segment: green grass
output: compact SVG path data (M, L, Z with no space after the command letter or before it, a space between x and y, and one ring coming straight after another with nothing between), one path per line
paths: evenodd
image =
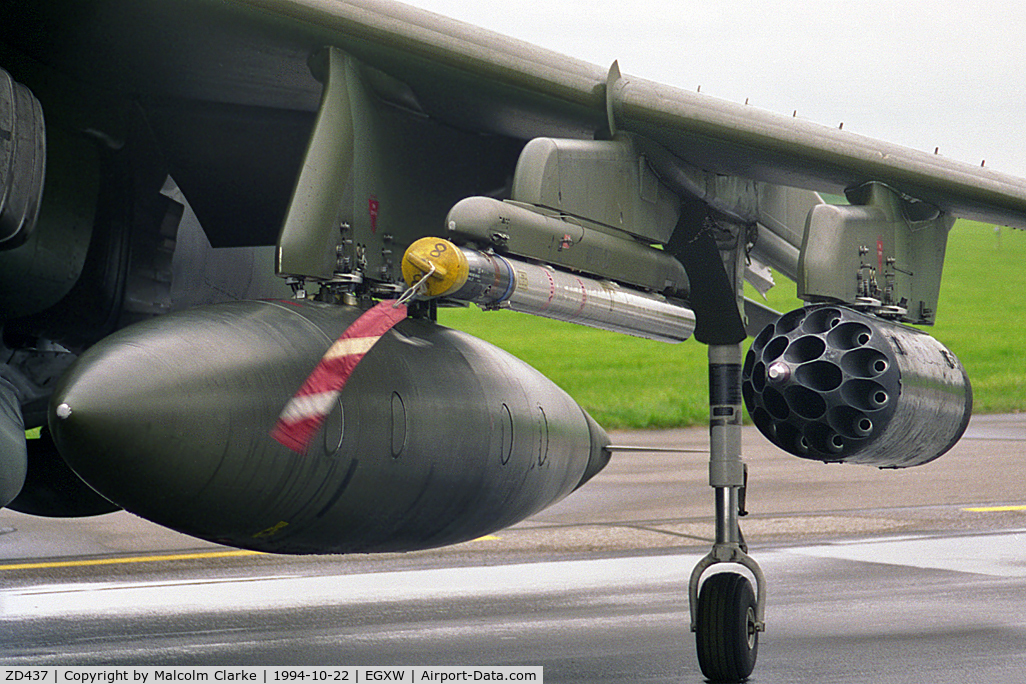
M484 312L473 309L441 310L438 321L492 342L532 365L573 396L601 424L610 429L621 427L668 427L694 424L707 420L706 375L706 347L692 342L672 345L506 311Z
M489 341L530 363L568 392L607 429L678 427L705 423L708 418L706 347L693 341L671 345L510 312L483 312L475 308L441 310L438 321ZM1004 229L998 234L993 227L960 221L950 235L936 327L930 332L951 348L964 364L973 383L976 412L1026 412L1026 355L1020 339L1026 320L1026 232ZM781 312L800 307L793 283L778 276L778 284L769 294L768 304Z
M1022 344L1026 325L1026 232L1004 228L998 233L993 227L962 222L952 231L947 252L936 325L931 332L957 355L967 370L974 389L974 411L978 413L1026 412L1026 347Z

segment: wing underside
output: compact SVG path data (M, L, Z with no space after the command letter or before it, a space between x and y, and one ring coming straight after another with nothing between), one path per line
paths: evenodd
M91 82L97 89L118 91L138 102L168 150L175 177L208 222L225 224L242 216L260 239L226 235L224 242L264 241L277 230L317 107L320 87L307 68L310 56L325 46L337 47L361 61L378 96L407 111L462 130L526 141L535 137L588 138L623 130L654 142L681 161L702 171L835 194L873 180L953 216L1026 228L1026 183L998 173L830 128L658 84L573 59L409 6L374 0L234 0L168 0L158 3L99 0L87 4L11 2L0 12L0 37L18 52ZM248 163L236 164L240 152Z

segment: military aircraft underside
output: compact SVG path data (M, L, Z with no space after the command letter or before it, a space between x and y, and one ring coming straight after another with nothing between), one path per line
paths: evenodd
M914 325L935 321L947 234L957 216L1026 228L1026 183L1002 174L656 84L574 60L387 0L208 0L15 2L0 11L0 503L21 512L62 517L126 510L173 529L231 546L280 553L338 553L412 550L457 543L510 525L565 497L601 470L610 457L608 436L576 402L542 375L499 349L434 322L438 306L469 304L555 318L674 344L693 338L709 347L710 463L716 542L692 574L688 593L702 671L714 681L742 681L751 673L767 618L766 578L747 550L739 526L748 474L741 447L742 402L770 441L800 458L898 468L923 464L950 450L966 428L972 407L971 385L954 353ZM769 267L795 282L807 308L781 315L743 297L743 281L770 287ZM820 193L844 194L848 204L827 204ZM194 210L202 230L180 219ZM388 306L381 328L371 319Z

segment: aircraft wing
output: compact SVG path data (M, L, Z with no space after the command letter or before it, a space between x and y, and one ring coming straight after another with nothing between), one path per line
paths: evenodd
M685 161L708 171L833 193L870 181L882 182L953 215L994 224L1026 227L1026 184L1021 179L797 119L628 76L610 79L605 69L443 17L392 2L360 2L243 0L238 6L266 13L268 25L285 20L303 35L337 45L410 86L415 103L428 114L458 126L522 138L545 136L591 136L609 126L610 113L617 129L637 133L657 142Z
M126 0L97 0L85 3L6 3L0 14L4 40L26 54L108 89L115 88L139 99L158 135L167 142L174 174L212 234L228 244L252 241L225 224L243 219L264 242L277 231L321 89L308 72L308 57L322 46L335 45L391 79L379 78L378 94L405 108L459 128L526 140L540 136L588 138L612 126L654 140L682 160L704 171L835 193L868 181L879 181L955 216L1026 228L1026 184L992 171L746 106L628 76L610 79L609 70L399 3L370 0L235 0L228 2L189 0L137 3Z
M425 112L454 124L505 135L527 138L542 135L592 135L610 126L649 137L689 163L712 172L833 193L870 181L883 182L956 216L997 224L1026 228L1026 182L999 173L797 119L628 76L610 79L608 70L459 22L393 3L275 2L257 0L243 3L331 33L326 39L408 84Z

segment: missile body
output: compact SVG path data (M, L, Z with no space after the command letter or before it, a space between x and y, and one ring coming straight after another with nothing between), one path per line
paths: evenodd
M477 304L487 308L502 308L666 342L675 343L686 340L694 332L695 316L692 310L663 296L537 264L459 246L440 238L427 237L416 241L405 253L402 266L404 278L410 284L426 279L423 290L427 297L444 297Z
M601 469L608 459L606 434L569 396L531 367L483 341L425 320L404 319L374 345L356 368L308 453L298 455L269 437L280 411L334 341L362 312L357 308L289 301L223 304L184 311L128 327L89 349L67 373L52 399L50 423L56 444L75 472L104 496L147 519L194 536L243 548L282 553L335 553L413 550L457 543L506 527L561 499Z

